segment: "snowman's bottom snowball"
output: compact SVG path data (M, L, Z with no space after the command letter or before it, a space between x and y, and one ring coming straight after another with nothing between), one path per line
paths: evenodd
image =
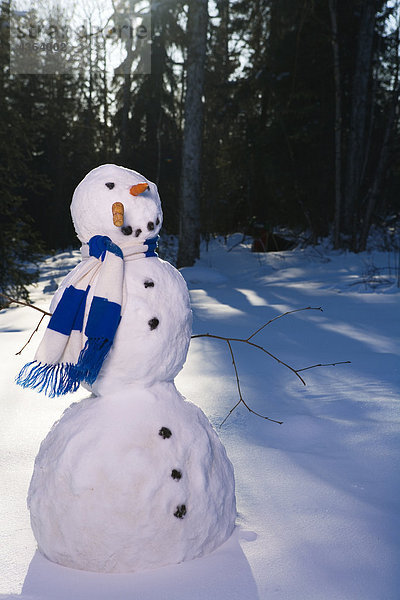
M233 468L219 439L202 411L179 394L173 384L159 384L149 389L135 389L101 397L86 399L71 406L54 426L42 444L36 460L28 498L32 527L41 553L52 561L68 567L96 572L131 572L189 560L210 552L224 542L233 531L236 513Z

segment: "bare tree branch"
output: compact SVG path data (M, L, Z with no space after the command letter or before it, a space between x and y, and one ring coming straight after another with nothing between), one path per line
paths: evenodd
M16 351L16 355L20 355L24 349L25 349L32 339L35 333L38 331L41 324L46 315L47 314L43 314L35 329L30 336L28 340L21 349L17 352Z
M288 311L275 317L271 319L263 325L248 337L247 340L248 341L257 334L268 325L273 322L287 315L302 311L311 310L317 310L323 312L323 309L320 307L309 307L302 308L289 311Z
M0 297L1 296L7 299L10 303L14 303L31 308L43 314L35 329L30 336L28 340L20 350L15 355L20 355L24 349L25 349L32 339L34 335L38 330L45 316L52 316L52 313L44 310L30 303L15 299L3 293L0 293Z
M234 355L230 341L226 339L229 348L232 359L232 362L235 372L236 379L239 396L239 400L229 412L219 426L221 427L241 402L248 410L250 412L263 419L271 421L280 424L283 422L272 419L257 412L250 408L243 398L241 391L240 383L236 364L235 360Z
M3 293L0 293L0 297L1 296L7 299L11 303L15 303L32 308L42 313L43 315L52 316L52 313L51 313L40 308L32 304L19 300L13 298Z
M297 369L296 371L297 373L311 369L318 367L336 366L338 365L347 364L351 364L351 361L341 361L339 362L331 363L327 363L323 364L321 363L309 366L301 369Z
M267 350L263 347L252 342L247 339L235 338L220 336L212 334L207 333L205 334L197 334L192 336L192 339L201 337L205 337L227 341L232 342L238 342L245 343L262 351L275 360L275 361L284 366L295 374L305 386L306 384L302 377L298 374L297 370L292 367Z
M307 384L300 374L300 372L320 367L334 366L344 364L350 364L352 361L343 361L332 363L321 363L298 369L296 369L273 354L262 346L250 341L253 337L261 331L268 325L274 321L287 315L306 310L317 310L322 312L322 307L307 307L288 311L275 317L264 324L254 332L248 338L237 338L221 336L207 333L203 334L199 334L191 335L192 339L197 338L204 337L221 340L226 342L229 348L235 373L239 399L226 416L220 426L222 426L234 411L241 403L252 413L262 418L282 425L282 422L270 418L254 411L246 402L243 397L236 363L232 346L232 342L240 342L256 348L260 350L295 374L297 378L301 381L304 386Z

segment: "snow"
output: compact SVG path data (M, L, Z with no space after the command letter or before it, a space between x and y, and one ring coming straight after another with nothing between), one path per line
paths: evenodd
M157 186L135 171L119 166L111 164L105 164L90 171L75 189L71 205L71 213L75 229L79 239L83 243L87 243L91 237L100 233L108 236L119 246L131 236L142 243L147 239L157 236L162 226L162 211ZM111 205L117 201L122 204L124 228L115 226L111 217L114 209ZM147 189L138 195L130 193L131 188L143 183L147 185ZM123 233L128 226L130 233Z
M92 388L97 395L113 391L119 386L135 381L145 382L150 385L160 381L171 381L181 369L186 359L191 334L192 316L186 283L179 272L170 264L156 257L125 261L125 276L126 298L123 302L121 323L117 330L113 345ZM149 325L153 319L159 322L152 331Z
M237 527L232 537L210 555L180 564L132 574L95 574L57 566L39 555L30 526L26 498L36 453L51 427L69 405L88 396L84 389L68 397L50 399L14 385L13 377L33 355L39 339L38 333L20 357L14 355L27 340L41 315L24 307L13 307L0 312L2 370L0 384L2 432L0 458L0 599L45 600L164 599L335 600L397 600L400 584L399 451L400 431L399 402L399 294L395 274L388 269L389 253L377 250L357 255L331 251L327 246L261 255L251 253L249 244L239 242L241 237L231 235L226 246L221 239L212 241L194 268L181 270L189 285L194 316L194 332L244 338L280 313L309 306L324 309L296 312L271 323L252 340L295 368L347 360L352 363L301 372L308 385L304 387L293 373L257 349L236 341L232 343L244 399L254 411L283 422L282 426L260 419L239 405L222 427L218 427L239 398L228 345L221 339L193 338L185 366L175 381L180 392L204 411L218 432L235 470L238 511ZM54 287L78 261L78 252L65 252L44 261L40 283L32 289L31 299L41 308L48 308Z
M41 445L36 461L28 497L32 525L41 553L57 564L87 571L104 572L132 572L190 560L211 552L228 539L234 528L236 513L233 468L219 439L208 420L199 408L183 399L172 383L159 383L148 388L137 385L94 398L90 397L72 405L52 429Z

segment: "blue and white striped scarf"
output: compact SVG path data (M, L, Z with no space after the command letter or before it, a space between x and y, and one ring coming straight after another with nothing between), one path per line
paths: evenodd
M134 244L124 248L124 252L106 236L97 235L91 238L86 248L86 256L79 267L68 275L65 281L66 286L52 316L34 359L23 367L16 379L16 383L24 387L29 387L53 397L76 391L82 382L93 384L112 345L121 318L124 272L124 261L146 257L157 256L156 250L158 237L148 240L143 244Z

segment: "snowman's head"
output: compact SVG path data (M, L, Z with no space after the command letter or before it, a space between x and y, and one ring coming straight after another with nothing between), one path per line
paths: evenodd
M132 240L143 242L147 239L155 237L160 232L162 221L162 213L160 200L156 185L135 171L119 166L111 164L106 164L96 168L89 172L77 187L73 195L71 206L71 213L76 233L82 243L86 243L95 235L107 235L114 243L119 244Z

